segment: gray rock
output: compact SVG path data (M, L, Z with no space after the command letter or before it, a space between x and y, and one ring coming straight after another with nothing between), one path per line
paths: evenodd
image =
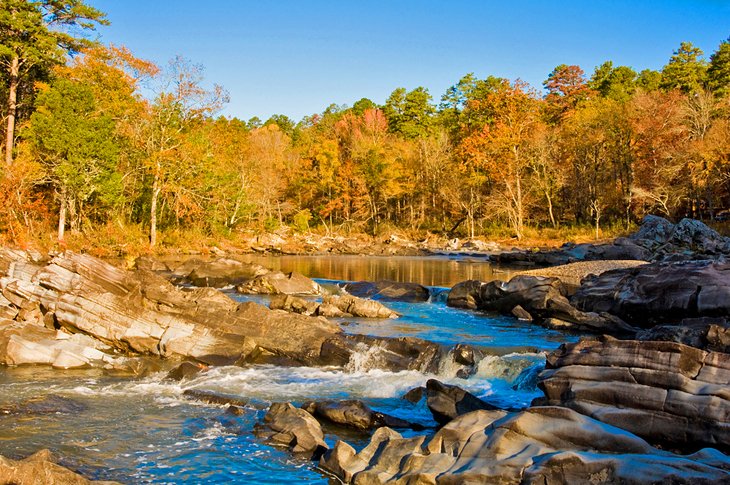
M606 272L598 276L591 276L585 279L581 287L571 298L571 303L581 310L588 312L608 312L634 325L646 328L656 324L677 322L685 318L708 317L730 317L730 263L707 261L690 261L671 263L656 263Z
M310 401L303 404L302 408L317 418L339 425L365 431L385 426L399 428L423 429L423 426L380 412L372 410L368 405L358 400L345 400L341 401L325 400L323 401Z
M599 420L632 432L653 443L676 449L695 451L704 445L730 452L730 393L726 384L730 381L730 354L706 351L673 342L621 340L606 337L599 340L584 340L574 344L565 344L548 356L546 369L540 376L539 386L546 396L533 403L566 406Z
M572 305L566 296L567 292L560 279L526 275L518 275L507 281L495 281L484 283L471 280L459 283L452 288L447 300L448 306L499 312L505 315L513 315L514 308L519 307L538 324L550 327L597 333L619 335L635 335L636 329L611 314L581 311Z
M437 423L443 425L457 417L470 412L478 410L497 410L498 408L480 399L468 392L456 386L444 384L434 379L429 379L426 384L427 405Z
M379 428L365 448L358 453L349 445L340 441L320 459L320 467L336 476L345 483L363 485L393 483L426 484L489 483L511 484L594 483L650 484L663 483L690 484L729 483L730 458L714 450L704 450L693 455L681 456L655 449L639 437L564 408L556 407L538 407L507 415L502 411L477 411L460 416L446 425L426 445L424 436L406 438L387 428Z

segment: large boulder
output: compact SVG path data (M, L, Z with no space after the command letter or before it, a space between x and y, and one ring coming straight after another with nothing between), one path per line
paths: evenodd
M118 482L106 481L92 481L58 464L56 459L49 450L44 449L22 460L13 460L0 455L0 483L16 485L83 485L92 484L101 485L109 485L118 484Z
M445 424L459 416L478 410L499 410L496 406L490 404L478 398L472 394L457 386L445 384L433 379L429 379L426 384L427 405L433 416L435 421L441 425Z
M264 417L264 423L256 427L256 433L259 437L263 437L273 444L288 447L293 453L299 453L318 458L328 447L324 440L324 436L320 424L309 412L295 407L289 403L273 403Z
M730 354L702 350L674 342L621 340L606 337L599 340L585 340L572 344L565 344L547 357L546 369L540 376L539 386L546 395L532 404L562 405L636 434L651 442L675 449L694 451L704 446L711 446L730 452L730 394L727 385L730 380Z
M537 323L548 327L618 335L633 335L636 329L610 314L580 311L571 304L567 297L567 290L558 278L553 278L525 275L518 275L507 281L495 281L484 283L472 280L459 283L453 287L448 296L447 302L448 306L498 312L505 315L513 315L516 307L528 313Z
M519 484L571 483L674 484L730 483L730 458L710 448L686 457L658 450L637 436L564 408L556 407L538 407L507 415L498 411L477 411L460 416L446 425L426 444L424 436L405 438L389 428L381 428L375 432L369 444L359 452L341 440L320 459L320 467L336 476L345 483L364 485L389 483L434 484L480 483Z
M322 401L310 401L303 404L302 408L318 419L339 425L359 430L366 431L385 426L399 428L423 429L423 427L415 423L411 423L402 419L380 412L372 410L367 404L358 400L346 400L340 401L324 400Z
M260 275L236 288L239 293L248 294L271 294L308 295L318 295L322 293L322 288L317 283L303 275L295 272L285 273L277 271Z
M677 322L685 318L708 317L730 317L730 263L707 261L688 261L671 263L655 263L629 268L609 271L598 276L592 276L585 279L581 287L571 298L571 303L581 310L588 312L608 312L632 324L642 327L648 327L656 324Z
M416 283L391 281L387 280L380 280L373 282L364 281L348 283L344 286L344 290L349 294L363 298L385 301L422 302L428 301L430 294L428 288Z

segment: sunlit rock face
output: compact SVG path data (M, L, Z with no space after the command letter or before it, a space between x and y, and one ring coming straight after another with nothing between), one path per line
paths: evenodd
M539 385L547 397L537 400L536 404L561 405L636 434L650 442L674 449L694 451L704 446L711 446L727 452L730 448L730 391L727 386L730 381L730 354L708 351L669 341L650 341L618 340L606 337L600 340L584 340L575 344L566 344L548 356L546 370L541 374Z
M405 483L455 484L462 483L540 484L549 483L614 483L643 484L664 482L688 484L703 483L724 483L730 480L730 459L710 448L688 456L680 456L654 448L637 436L562 407L534 407L522 412L505 415L504 411L475 411L461 416L448 423L427 442L424 436L405 438L389 428L382 428L375 432L369 444L359 453L341 440L321 458L320 467L332 473L346 483L362 484Z

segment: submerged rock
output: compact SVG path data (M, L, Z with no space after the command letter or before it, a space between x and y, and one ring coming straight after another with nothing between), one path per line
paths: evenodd
M574 483L673 484L727 483L730 479L730 458L714 450L704 450L693 455L681 456L657 450L638 437L565 408L555 407L538 407L507 415L500 411L477 411L460 416L446 425L426 445L424 436L406 438L387 428L378 429L365 449L359 452L340 440L320 461L320 467L336 476L345 483L367 484L400 483L493 483L516 484Z
M11 406L0 408L0 414L7 415L34 415L57 414L77 414L87 410L87 406L81 402L74 399L53 394L32 398Z
M430 296L429 290L424 286L415 283L382 280L373 282L364 281L348 283L344 286L344 290L350 294L358 297L384 301L423 302L427 301Z
M249 400L240 396L213 391L197 389L186 389L182 394L187 398L196 400L211 404L222 405L227 405L231 406L242 407L248 404Z
M706 351L673 342L620 340L607 337L600 340L583 340L574 344L565 344L547 357L546 369L540 376L539 386L547 396L533 403L565 406L604 422L632 432L653 443L675 449L694 451L704 446L712 446L730 452L730 393L727 386L730 381L730 354Z
M309 412L295 407L289 403L273 403L265 416L263 425L259 425L256 430L256 434L260 437L264 437L274 444L288 447L292 452L309 455L317 459L328 447L324 440L324 436L320 424Z
M323 401L311 401L303 404L302 408L317 418L339 425L354 428L362 431L366 431L385 426L399 428L423 429L423 426L380 412L375 411L360 400L347 400L341 401L325 400Z
M489 404L457 386L444 384L434 379L429 379L426 384L427 405L433 416L435 421L441 425L445 424L457 417L470 412L478 410L499 410L496 406Z
M92 481L56 463L56 459L49 450L44 449L22 460L13 460L0 455L0 483L16 485L83 485L87 484L106 485L119 485L118 482L106 481Z
M296 272L284 273L277 271L263 274L244 284L237 286L237 292L245 294L278 294L301 295L318 295L322 293L322 288L315 282L309 278Z

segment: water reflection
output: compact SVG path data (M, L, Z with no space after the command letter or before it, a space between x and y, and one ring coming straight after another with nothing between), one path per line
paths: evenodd
M269 268L286 272L295 271L310 277L349 281L372 281L384 279L405 282L416 282L428 286L450 287L461 281L472 279L484 281L508 279L515 271L497 267L484 259L440 256L418 257L396 256L363 256L341 255L332 256L282 255L245 255L242 260L257 263Z

